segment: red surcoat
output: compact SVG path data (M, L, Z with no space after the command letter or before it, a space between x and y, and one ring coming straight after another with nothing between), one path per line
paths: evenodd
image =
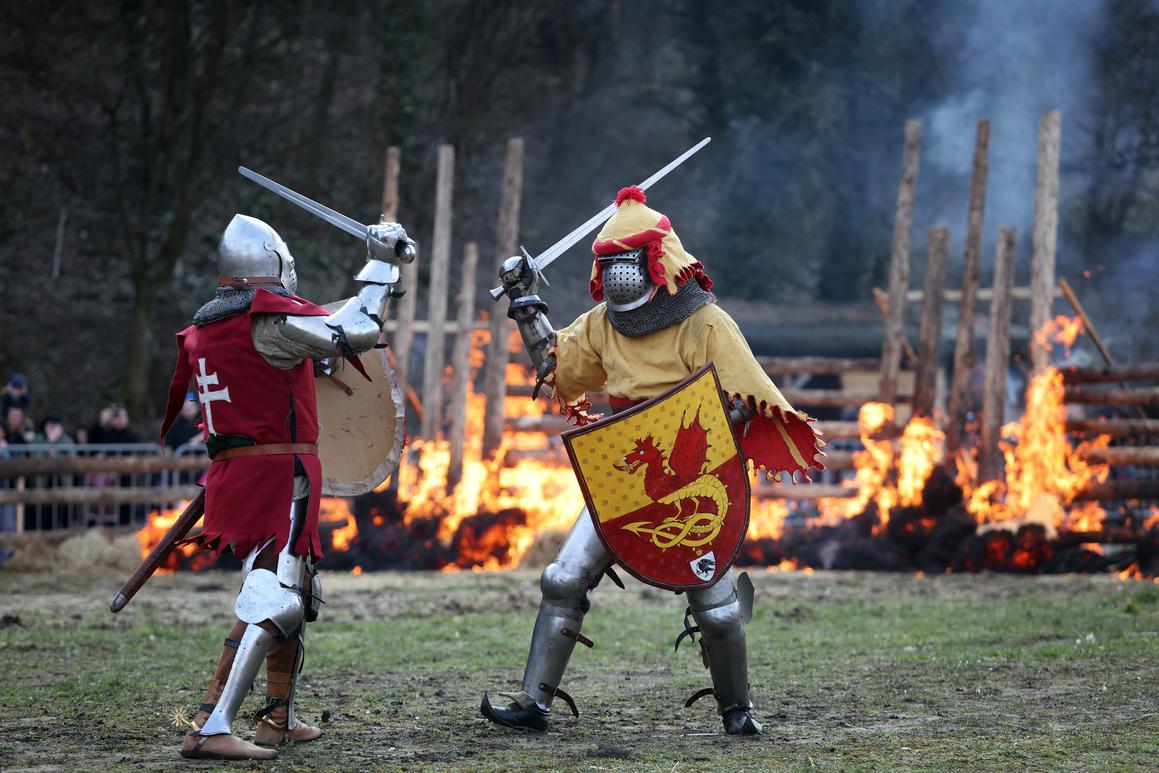
M258 444L316 443L319 435L312 360L304 360L288 371L269 364L254 347L251 334L254 313L273 313L306 316L326 316L328 311L296 296L284 297L259 289L248 313L243 313L199 327L191 326L177 334L178 357L170 388L162 438L182 406L189 383L193 381L200 399L205 435L242 436ZM289 518L295 468L293 454L239 457L211 464L205 483L205 511L202 534L196 539L202 547L219 552L229 549L241 559L273 536L280 548L288 542L291 524ZM294 554L321 558L318 519L322 467L317 456L302 455L298 457L311 483L306 525L293 546Z

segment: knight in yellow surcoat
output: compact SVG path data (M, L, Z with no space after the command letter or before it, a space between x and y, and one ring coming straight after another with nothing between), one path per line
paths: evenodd
M588 392L607 392L613 411L623 410L674 388L710 361L714 362L733 420L746 425L738 436L742 453L750 465L778 478L783 472L808 478L810 468L821 468L822 444L804 413L794 410L759 365L734 320L718 306L704 265L685 250L667 217L648 207L644 192L633 185L618 192L617 209L596 237L589 291L597 305L562 330L553 331L538 293L538 273L527 258L511 258L499 271L510 301L509 316L516 321L541 385L549 386L564 416L577 425L601 418L591 413ZM495 704L484 694L481 711L491 721L520 730L545 731L553 698L562 696L575 711L573 699L559 687L576 641L588 641L579 631L590 605L587 594L611 568L612 560L585 509L541 578L542 598L521 689ZM726 573L712 586L687 592L691 615L696 621L717 704L726 733L756 734L762 731L750 701L744 624L751 614L746 593L739 596L732 573Z

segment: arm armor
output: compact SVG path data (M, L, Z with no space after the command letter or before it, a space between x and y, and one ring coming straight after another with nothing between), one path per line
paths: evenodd
M356 296L347 300L337 311L326 317L288 316L276 326L279 332L288 339L316 350L318 358L334 354L350 355L369 350L377 343L383 324L393 285L398 282L399 272L396 266L372 258L354 278L364 285Z
M542 384L555 370L555 357L549 353L555 343L555 332L546 314L547 305L536 295L522 297L512 301L507 315L515 321L536 373L536 387L533 394L533 398L537 397Z

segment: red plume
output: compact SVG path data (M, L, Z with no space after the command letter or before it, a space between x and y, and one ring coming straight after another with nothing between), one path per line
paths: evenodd
M620 206L624 201L630 199L642 204L646 204L646 196L644 191L637 186L633 185L620 189L615 200L616 207Z

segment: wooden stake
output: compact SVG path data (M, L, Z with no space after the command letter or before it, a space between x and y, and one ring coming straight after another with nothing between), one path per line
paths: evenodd
M474 336L471 327L475 309L475 279L478 260L478 245L474 241L465 244L457 314L459 331L456 335L452 355L452 383L449 407L449 428L448 435L450 454L446 490L451 491L461 479L465 449L466 429L468 405L468 389L471 373L470 355Z
M1001 427L1003 422L1010 353L1011 303L1009 293L1013 283L1013 270L1017 233L1015 228L1002 228L999 233L994 273L994 300L991 306L990 321L987 339L979 460L979 481L999 480L1002 476L1002 458L999 446Z
M400 151L399 147L392 146L387 149L384 174L384 184L382 204L382 214L387 222L396 222L398 213L399 195Z
M484 377L485 410L483 448L484 458L490 458L500 446L503 433L506 391L506 372L508 360L508 337L512 322L505 316L509 300L502 299L491 308L490 325L490 337L487 350ZM507 258L516 254L521 202L524 142L522 138L512 138L508 140L496 234L496 256L495 265L497 270Z
M905 139L897 199L891 252L888 312L885 325L879 398L883 403L894 404L904 336L904 297L908 283L912 221L922 137L922 127L919 121L911 119L906 121L904 132Z
M942 317L949 234L949 228L937 227L929 230L927 262L924 281L924 298L922 308L918 350L917 354L913 406L913 415L930 417L934 414L942 321Z
M427 440L436 440L442 427L443 403L442 377L445 364L445 332L443 328L447 313L447 298L450 262L454 168L454 148L450 145L440 145L438 151L438 160L434 228L432 246L427 317L430 325L426 340L423 386L425 409L420 435Z
M980 251L988 169L988 149L990 122L984 120L977 124L972 170L963 275L950 388L948 395L945 446L947 460L961 447L967 407L969 384L974 364L974 320L980 274Z
M1031 293L1029 324L1031 335L1030 348L1031 374L1036 375L1049 366L1050 348L1041 346L1035 342L1033 333L1041 329L1050 320L1055 278L1060 150L1061 138L1061 113L1056 108L1041 115L1038 131L1037 175L1034 218L1033 253L1030 281Z
M888 297L885 291L875 287L872 290L873 299L884 319L888 320L889 312L890 307ZM917 355L909 340L903 329L903 333L901 341L902 345L902 350L908 362L912 365L917 362ZM881 360L876 360L879 369L881 366Z

